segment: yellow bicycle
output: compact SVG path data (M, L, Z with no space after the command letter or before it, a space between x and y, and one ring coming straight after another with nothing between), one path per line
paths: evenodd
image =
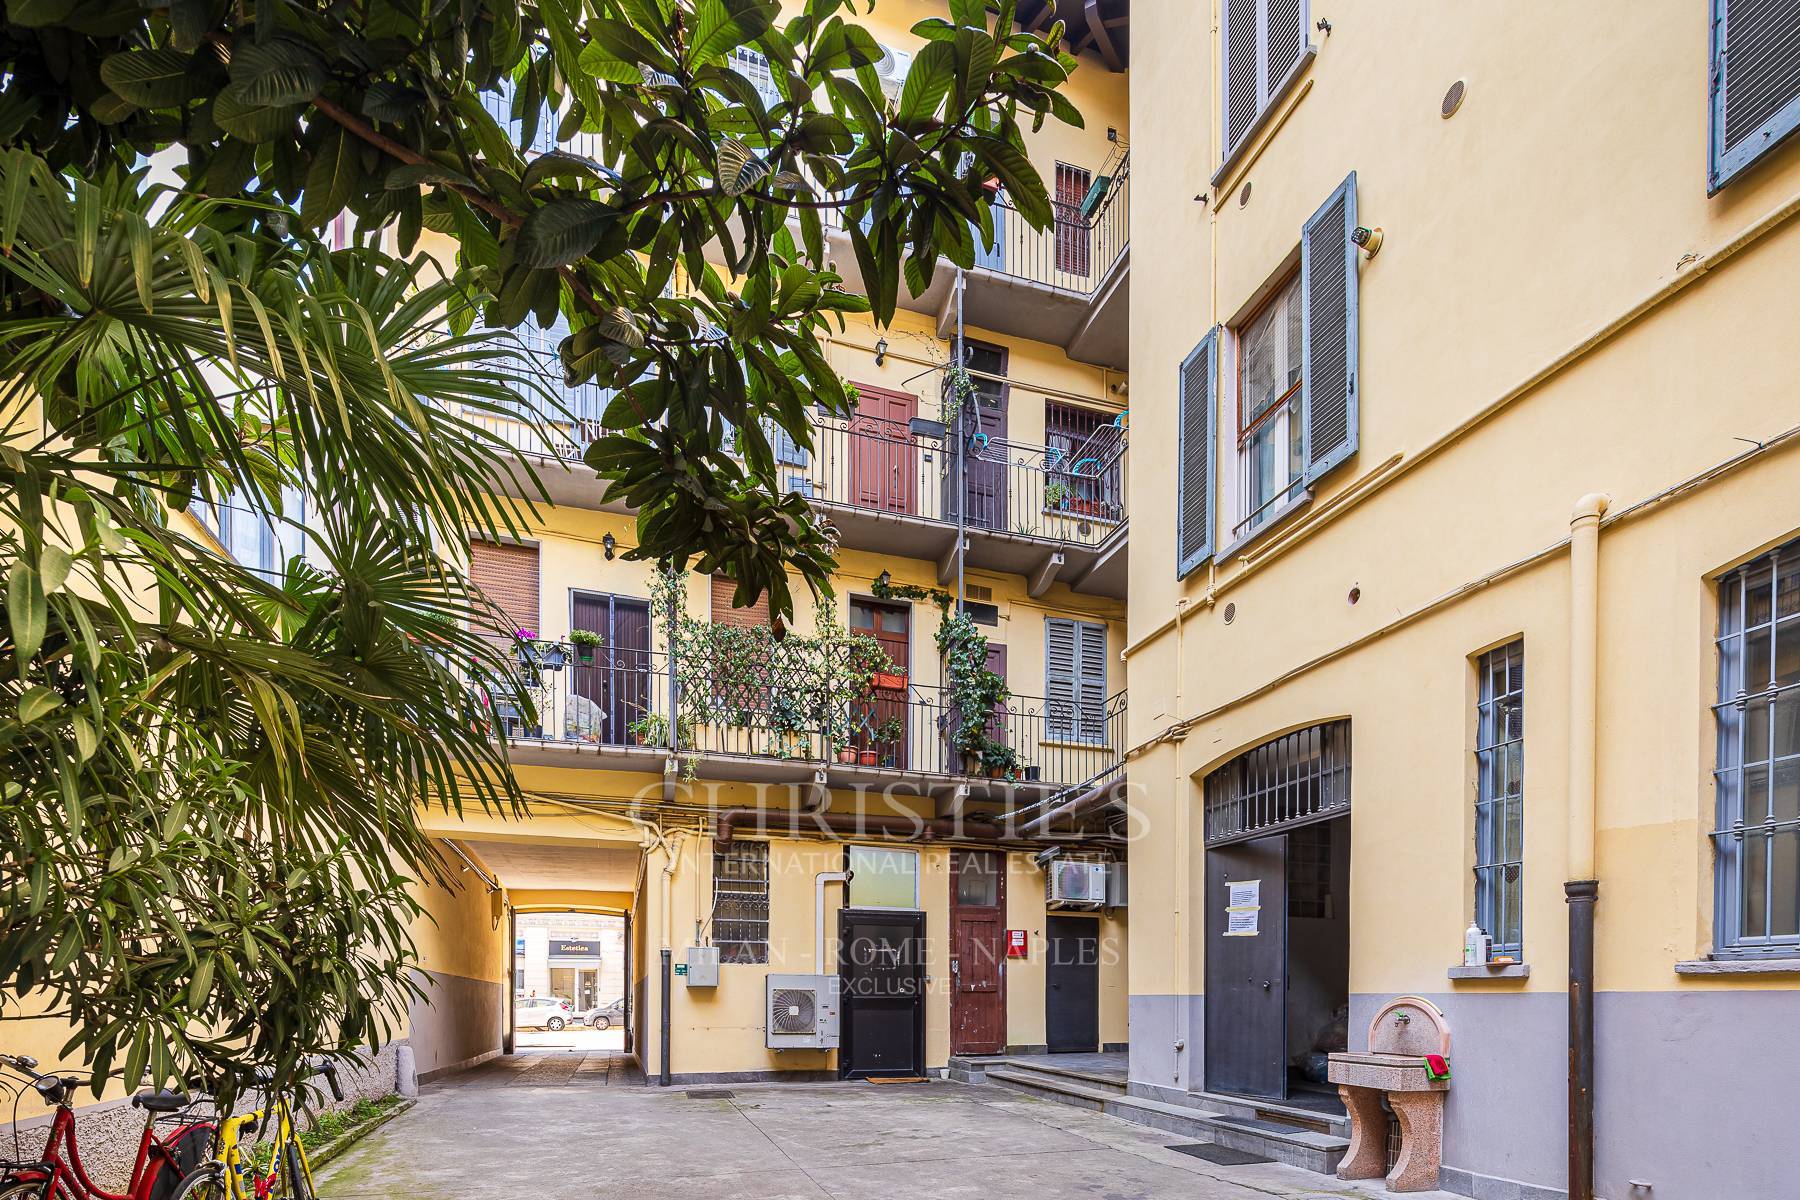
M306 1154L293 1122L293 1113L286 1096L265 1092L264 1107L219 1120L216 1152L214 1160L188 1178L171 1200L316 1200L317 1195ZM335 1100L344 1099L335 1063L322 1059L307 1062L311 1072L323 1075ZM272 1133L266 1161L262 1160L259 1135L266 1131ZM258 1077L266 1089L270 1079L266 1073Z

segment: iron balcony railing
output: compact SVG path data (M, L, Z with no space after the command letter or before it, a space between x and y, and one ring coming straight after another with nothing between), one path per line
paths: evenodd
M1015 694L991 713L985 733L989 742L1010 748L1017 762L1009 769L992 769L966 757L955 742L957 711L947 688L878 677L876 686L847 697L825 696L818 689L750 674L734 679L691 668L677 670L675 753L710 758L776 759L882 768L902 775L959 778L989 777L1062 786L1097 777L1123 761L1127 693L1087 703ZM494 731L516 742L670 749L670 694L667 652L563 646L542 653L532 672L539 682L531 691L535 715L488 696Z
M1047 447L985 433L972 435L963 445L962 486L958 486L956 433L915 432L910 423L858 415L851 418L819 418L814 427L814 449L810 452L790 444L778 446L783 486L825 504L954 524L962 507L969 528L1037 537L1074 545L1099 545L1125 518L1126 437L1122 422L1105 423L1078 444L1067 448Z

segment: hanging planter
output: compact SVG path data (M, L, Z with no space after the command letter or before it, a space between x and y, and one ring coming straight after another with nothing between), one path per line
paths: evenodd
M872 686L877 689L890 690L904 690L907 686L908 678L905 674L878 672L873 676Z
M577 664L583 666L593 666L603 641L600 634L590 630L578 629L570 632L569 639Z

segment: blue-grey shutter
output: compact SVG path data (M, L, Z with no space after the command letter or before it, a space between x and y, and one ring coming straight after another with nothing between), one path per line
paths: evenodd
M1237 146L1261 111L1263 90L1259 77L1261 36L1259 26L1260 0L1225 0L1223 11L1222 47L1223 151L1226 156Z
M1076 706L1079 720L1078 741L1099 744L1105 742L1106 684L1106 625L1094 622L1076 622L1077 641L1075 666L1077 699Z
M1214 514L1214 472L1217 406L1216 389L1216 353L1218 328L1214 328L1182 363L1179 374L1178 425L1178 484L1177 549L1178 577L1185 576L1212 554Z
M1046 735L1052 741L1074 741L1079 727L1079 699L1077 689L1077 622L1066 618L1046 618L1046 653L1045 709Z
M1713 0L1709 191L1715 191L1800 126L1800 7L1791 0Z
M1303 227L1301 244L1303 413L1305 442L1306 481L1309 485L1356 452L1358 443L1357 356L1357 248L1351 236L1356 226L1356 176L1354 171Z

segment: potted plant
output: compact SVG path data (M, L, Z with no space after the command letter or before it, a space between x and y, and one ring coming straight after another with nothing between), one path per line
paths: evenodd
M552 671L561 671L566 664L567 652L562 643L549 640L539 640L535 647L541 664L544 669Z
M599 648L603 645L603 639L598 632L584 629L575 629L570 632L568 640L573 647L578 665L593 666Z
M899 745L905 734L905 724L899 716L891 716L880 723L875 732L874 738L875 746L879 754L879 765L890 768L897 765L898 759Z
M1060 479L1052 479L1046 484L1044 507L1048 510L1059 510L1068 506L1070 499L1070 489L1066 482Z
M664 715L653 713L647 713L627 725L627 730L633 737L636 744L643 746L668 746L669 723Z
M859 752L856 748L845 745L835 747L835 756L837 761L844 764L854 764L858 762Z
M888 690L904 690L907 686L908 678L907 674L890 671L878 671L872 677L871 684L874 688Z
M537 668L539 660L537 633L533 630L521 627L515 630L513 635L516 643L517 660L521 670L529 672Z

